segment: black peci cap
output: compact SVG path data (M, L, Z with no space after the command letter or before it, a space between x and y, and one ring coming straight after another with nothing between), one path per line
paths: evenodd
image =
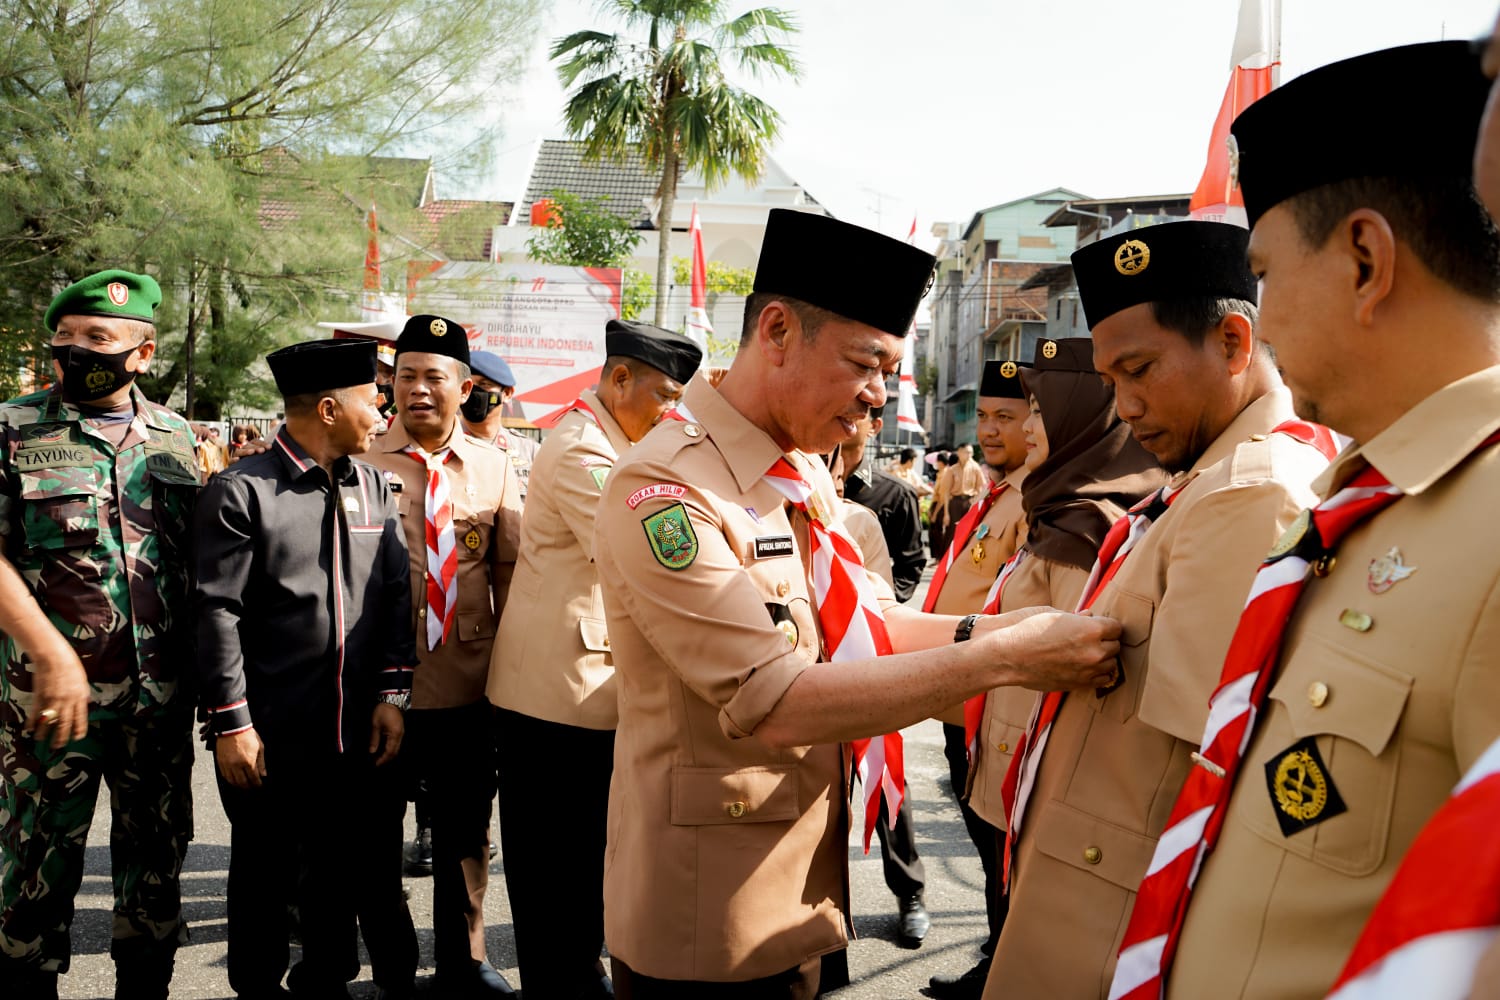
M752 291L784 295L891 334L906 336L918 306L933 281L936 257L905 242L821 215L787 209L773 209L769 215Z
M1419 181L1426 178L1470 177L1479 122L1490 90L1490 82L1482 73L1478 54L1468 41L1422 43L1378 51L1320 67L1292 80L1251 104L1231 125L1231 163L1241 189L1250 227L1268 210L1288 198L1314 188L1357 177L1397 177Z
M605 344L607 357L624 356L643 362L657 369L678 383L686 383L697 369L702 359L702 350L689 338L682 334L640 322L614 319L606 324Z
M993 360L985 362L977 395L981 397L1017 399L1026 399L1027 395L1020 379L1021 370L1031 366L1023 362Z
M284 398L354 386L374 383L376 370L376 343L370 339L336 338L299 343L271 353L266 359L279 391Z
M467 333L463 325L453 320L433 315L424 314L409 317L395 345L395 354L398 360L402 353L426 353L447 356L467 365L471 362Z
M1233 298L1255 303L1258 285L1247 264L1249 232L1243 227L1219 222L1181 221L1145 227L1105 238L1074 251L1071 260L1089 329L1115 313L1141 303L1200 297Z
M1043 340L1038 342L1034 359L1030 368L1031 372L1055 371L1096 373L1093 363L1093 342L1091 338L1067 338L1055 340Z

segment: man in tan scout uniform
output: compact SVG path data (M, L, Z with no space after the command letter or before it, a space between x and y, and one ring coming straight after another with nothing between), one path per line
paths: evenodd
M1075 687L1114 673L1113 621L1051 612L975 620L924 614L895 604L887 587L862 571L836 520L837 500L823 463L801 452L825 453L852 434L858 418L885 400L884 379L897 369L911 315L930 277L934 259L909 245L824 217L777 209L770 216L739 352L718 389L699 376L688 387L678 421L666 421L632 449L611 473L599 506L596 554L619 686L620 705L605 873L606 931L618 997L711 997L716 984L743 983L737 996L811 997L818 987L820 956L844 947L846 885L845 758L837 742L890 732L998 684ZM887 632L894 655L847 654ZM807 560L836 560L842 571L813 578Z
M451 319L422 314L408 320L395 346L396 418L368 455L370 463L383 471L396 496L409 551L419 664L414 675L404 754L425 786L432 815L435 963L444 996L506 995L510 988L486 960L483 903L488 880L488 828L494 781L491 709L483 694L499 610L505 600L516 561L521 516L520 485L503 452L464 433L457 414L472 385L467 338L463 326Z
M686 336L642 323L613 320L606 326L606 359L597 390L585 391L549 435L534 464L517 570L490 665L488 696L497 707L502 849L523 988L532 997L585 998L610 995L600 956L604 938L602 885L609 787L618 710L610 645L593 557L595 518L601 490L616 459L661 420L701 362L701 350ZM560 794L558 774L567 774L566 794Z
M1489 443L1500 418L1500 236L1474 194L1469 163L1488 84L1468 43L1451 41L1378 52L1315 70L1262 98L1234 122L1240 180L1252 229L1249 265L1261 280L1261 336L1274 347L1298 412L1355 439L1315 486L1330 498L1357 478L1365 493L1340 499L1361 515L1344 521L1313 515L1342 541L1298 524L1276 549L1312 564L1293 612L1281 616L1280 657L1270 662L1231 794L1209 822L1222 821L1216 844L1203 860L1174 951L1168 939L1166 993L1173 998L1322 996L1334 981L1365 921L1414 836L1500 730L1500 618L1496 594L1500 557L1485 531L1500 491L1500 451ZM1142 996L1158 937L1121 955L1113 995ZM1349 93L1369 93L1394 76L1425 81L1420 92L1396 90L1377 103L1350 103ZM1165 849L1154 873L1179 870ZM1142 884L1140 900L1154 899L1155 875ZM1181 843L1198 858L1199 840L1186 836ZM1238 635L1225 664L1228 670L1242 644Z
M997 574L1024 539L1025 529L1021 492L1026 452L1022 428L1029 411L1020 379L1021 362L986 361L976 402L976 434L992 480L987 491L955 529L955 537L929 585L923 611L945 614L979 613ZM977 964L960 975L934 975L928 984L933 995L954 1000L979 997L1005 916L1006 899L999 889L996 855L998 830L995 821L980 816L968 801L970 767L968 742L960 710L944 723L945 750L952 784L968 834L978 852L984 873L988 933ZM1014 701L1013 716L1024 722L1034 701L1033 693L1013 688L985 702ZM981 726L976 751L1007 754L1012 747L1003 736L985 746L985 731Z
M1010 914L996 954L986 995L1103 997L1108 991L1124 919L1190 761L1230 637L1260 557L1312 497L1309 484L1328 462L1315 447L1274 429L1295 416L1268 352L1255 342L1255 280L1244 263L1248 234L1241 226L1193 221L1146 227L1092 243L1073 254L1074 271L1093 338L1094 365L1115 390L1116 412L1173 477L1133 546L1092 600L1093 611L1119 618L1126 628L1121 683L1106 694L1069 695L1052 723L1012 855ZM998 799L999 780L985 783Z

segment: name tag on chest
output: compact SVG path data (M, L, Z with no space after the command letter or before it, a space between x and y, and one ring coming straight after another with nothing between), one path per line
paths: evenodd
M761 536L754 539L753 548L753 555L755 559L764 559L794 555L794 543L792 534L775 535Z
M190 455L183 454L170 447L159 447L148 444L146 448L146 464L148 472L163 482L182 485L199 485L198 471Z
M94 456L90 447L80 444L60 443L45 445L27 444L20 447L14 453L13 464L19 472L32 472L53 468L90 468L94 463Z

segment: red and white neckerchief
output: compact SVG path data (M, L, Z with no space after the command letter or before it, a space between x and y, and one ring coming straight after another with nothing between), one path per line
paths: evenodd
M959 553L966 549L973 533L1001 495L1011 486L1004 479L991 486L982 500L968 510L955 527L952 542L935 569L922 609L923 613L932 613L940 594L947 575Z
M834 663L867 659L893 652L882 613L857 548L839 523L829 518L810 485L786 455L777 459L763 479L807 517L814 600L829 661ZM889 824L893 827L905 793L902 737L897 732L876 738L851 741L853 763L865 793L864 846L866 853L879 815L879 796L884 796Z
M971 767L978 755L980 730L987 700L987 691L965 700L963 708L963 721L965 733L965 745L968 761ZM1002 567L988 593L979 613L987 615L998 614L1006 583L1028 556L1030 551L1024 547L1015 552Z
M1155 998L1164 994L1168 974L1201 866L1218 839L1241 763L1275 674L1285 629L1316 566L1326 566L1347 534L1404 495L1373 467L1367 465L1347 485L1294 522L1259 569L1228 650L1218 686L1210 700L1210 713L1193 769L1179 794L1140 887L1125 933L1110 993L1110 1000ZM1475 452L1500 441L1499 432L1481 444Z
M426 467L428 479L424 497L425 535L427 552L426 597L427 603L426 626L427 649L433 650L443 643L451 631L456 616L457 590L456 582L457 556L449 479L444 468L452 453L450 448L443 448L430 455L414 444L403 449L405 453Z
M1375 1000L1393 997L1421 997L1425 1000L1462 1000L1472 994L1478 960L1500 939L1500 839L1494 835L1500 820L1500 743L1499 739L1482 754L1416 838L1366 924L1328 1000Z
M1026 730L1020 737L1002 783L1001 796L1007 824L1001 882L1008 888L1015 845L1039 768L1049 740L1051 727L1068 692L1045 692L1038 700ZM1076 610L1087 610L1107 583L1113 579L1130 553L1188 483L1184 483L1173 489L1161 488L1139 503L1113 524L1105 536Z
M1050 729L1066 697L1066 692L1048 692L1039 700L1028 730L1021 738L1002 787L1002 799L1008 820L1005 845L1004 883L1008 886L1014 849L1050 734ZM1098 556L1082 592L1076 611L1088 610L1097 597L1119 572L1129 554L1193 479L1189 478L1175 487L1162 487L1134 507L1112 525L1101 545ZM1330 461L1339 449L1331 431L1322 426L1297 420L1288 420L1274 428L1272 433L1282 433L1318 449Z

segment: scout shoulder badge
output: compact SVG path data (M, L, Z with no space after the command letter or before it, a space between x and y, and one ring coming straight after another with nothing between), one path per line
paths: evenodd
M698 549L698 542L685 507L679 501L645 518L641 522L646 533L653 555L662 566L674 570L686 569L695 560Z

